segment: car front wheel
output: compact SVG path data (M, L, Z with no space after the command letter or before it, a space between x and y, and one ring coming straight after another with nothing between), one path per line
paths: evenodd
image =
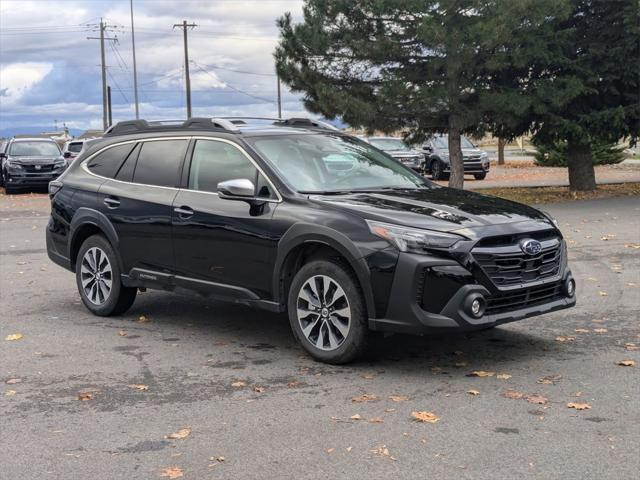
M322 259L305 264L294 277L289 293L288 302L288 311L291 327L297 340L312 357L320 361L333 364L342 364L353 360L365 350L367 338L367 317L363 297L357 280L351 271L339 263Z
M478 173L474 174L475 181L476 180L483 180L486 178L487 174L488 173L484 172L482 173Z
M433 180L443 180L446 178L446 174L444 172L444 164L439 160L433 160L430 166L431 174Z
M121 282L120 271L116 255L110 243L101 235L95 235L86 239L79 250L76 262L76 274L77 286L84 305L94 314L100 316L109 316L122 314L131 307L135 300L137 292L137 288L125 287Z

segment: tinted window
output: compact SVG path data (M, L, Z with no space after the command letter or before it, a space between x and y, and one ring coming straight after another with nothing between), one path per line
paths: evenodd
M72 142L74 143L70 143L67 148L67 151L75 153L79 153L82 149L83 145L83 142Z
M136 165L137 158L140 150L141 144L137 144L134 149L129 155L118 171L115 177L116 180L127 181L129 182L133 180L133 176Z
M138 158L133 178L133 182L143 184L174 187L176 184L178 170L184 157L188 142L185 140L164 140L162 141L149 141L143 143Z
M87 164L87 168L94 174L109 178L113 178L124 160L134 147L134 144L126 144L112 147L107 149L92 158Z
M256 185L257 169L245 155L236 147L224 142L216 141L198 140L194 148L189 177L189 189L213 192L217 192L217 184L224 181L234 179L249 179Z

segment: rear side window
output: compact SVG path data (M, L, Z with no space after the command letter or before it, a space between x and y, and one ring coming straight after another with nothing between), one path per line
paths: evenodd
M119 145L107 149L92 158L87 164L89 171L97 175L109 178L113 178L123 162L136 145L132 143L130 144Z
M185 140L163 140L143 142L138 158L133 177L133 182L138 183L152 185L174 187L177 179L178 171L185 154L188 142Z
M198 140L194 148L189 175L188 189L211 192L217 192L217 183L233 179L250 179L255 185L258 171L251 161L236 147L227 143L218 141Z
M75 153L79 153L82 149L83 145L83 142L73 142L68 145L67 151Z

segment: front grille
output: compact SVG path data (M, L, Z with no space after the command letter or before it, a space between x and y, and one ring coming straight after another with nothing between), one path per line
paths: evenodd
M39 165L40 169L36 168L36 165L24 165L22 166L24 170L28 173L37 173L50 172L54 169L54 165L52 164L50 165Z
M505 238L488 239L472 250L473 257L493 283L499 287L505 287L548 279L558 275L562 260L562 241L553 233L537 232L539 233L514 236L509 236ZM538 255L528 255L521 250L519 242L525 238L536 238L542 243L542 249Z
M537 305L548 303L559 299L564 298L563 285L561 281L529 288L521 289L507 293L502 293L491 296L487 298L486 314L488 315L517 310Z

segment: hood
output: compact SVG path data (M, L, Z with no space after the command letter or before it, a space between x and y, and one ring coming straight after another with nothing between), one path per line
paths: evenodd
M423 152L416 150L408 150L410 151L402 150L389 150L384 152L387 153L387 154L397 158L413 157L420 156L424 156Z
M480 230L490 228L501 234L554 228L553 224L542 212L525 205L498 198L446 187L435 187L427 189L384 191L377 193L356 193L340 195L314 195L309 198L313 201L350 211L364 218L413 227L449 232L456 232L472 238L480 234Z
M48 165L53 163L57 160L63 158L60 154L56 156L9 156L12 163L24 165Z

